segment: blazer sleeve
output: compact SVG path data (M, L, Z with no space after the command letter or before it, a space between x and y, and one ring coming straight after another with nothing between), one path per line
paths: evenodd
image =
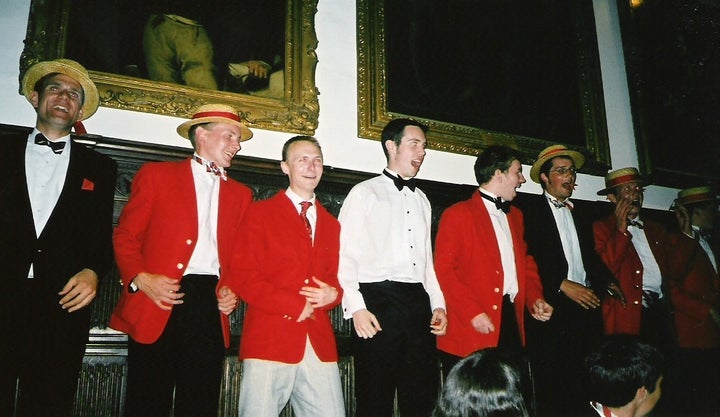
M86 149L90 156L86 164L93 166L87 176L94 179L95 183L89 187L94 187L95 204L90 215L83 220L89 223L86 236L90 242L86 246L86 253L89 254L86 267L94 271L100 278L106 275L112 267L113 255L112 234L114 198L114 192L116 183L117 165L114 160L104 155L99 154L94 151ZM74 147L80 145L73 142ZM84 237L75 237L82 239Z
M130 197L123 210L113 236L116 261L122 281L126 286L138 274L147 270L142 253L145 232L148 228L153 208L153 197L156 193L153 173L148 165L144 165L137 172L132 182Z
M630 233L622 233L618 231L614 224L614 215L612 218L596 221L593 225L595 248L600 257L610 270L615 277L620 276L620 271L624 259L626 258L627 252L632 246Z
M470 287L468 280L473 278L466 275L471 275L463 266L472 258L467 252L468 244L473 238L471 232L470 211L464 210L464 206L454 206L445 210L441 217L436 238L434 267L439 283L447 303L452 306L462 306L453 313L460 316L461 322L469 322L476 316L487 311L487 307L483 305L475 294L475 289Z

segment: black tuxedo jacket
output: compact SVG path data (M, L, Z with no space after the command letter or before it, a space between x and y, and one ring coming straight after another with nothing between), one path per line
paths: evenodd
M529 195L518 204L521 208L525 216L525 237L528 247L528 251L535 259L543 286L545 299L552 305L556 305L559 297L565 297L560 291L560 286L563 280L567 278L568 270L568 264L565 258L559 232L551 209L557 209L548 204L546 196L542 195ZM577 210L573 210L572 215L578 235L581 254L589 285L601 299L606 293L607 286L613 282L617 282L610 271L594 249L594 239L592 225L592 219L578 215Z
M34 266L33 296L45 298L52 308L58 308L58 293L73 275L85 268L91 269L101 277L108 272L112 264L112 240L113 200L117 167L112 159L89 149L76 142L72 142L70 159L64 185L55 207L41 235L37 238L26 181L25 152L28 132L0 134L0 154L3 160L0 164L0 255L0 304L10 306L21 303L19 290L27 284L27 275L32 262ZM77 320L87 322L90 308L86 308L70 315L77 316ZM0 322L10 318L4 314ZM8 314L17 314L17 308Z

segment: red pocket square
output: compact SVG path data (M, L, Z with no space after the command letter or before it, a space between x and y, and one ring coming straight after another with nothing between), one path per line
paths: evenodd
M81 188L83 190L89 191L93 191L94 189L95 183L90 180L86 178L84 178L83 181Z

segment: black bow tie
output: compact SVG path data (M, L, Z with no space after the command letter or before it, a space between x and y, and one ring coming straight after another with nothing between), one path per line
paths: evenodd
M41 132L35 136L35 144L40 145L44 145L50 147L55 154L61 154L65 146L66 142L62 141L63 142L55 142L49 141Z
M637 227L639 229L643 229L644 227L644 225L642 221L636 220L628 220L628 227L631 226Z
M394 176L384 169L383 174L392 179L395 185L400 192L404 186L407 186L410 190L414 192L416 185L416 180L413 178L406 180L398 176Z
M508 201L503 201L501 197L494 198L488 195L481 192L480 193L481 197L489 201L493 202L498 210L502 210L503 212L507 214L509 212L510 208L510 202Z

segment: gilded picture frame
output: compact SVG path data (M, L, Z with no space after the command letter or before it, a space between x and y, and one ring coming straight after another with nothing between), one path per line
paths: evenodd
M663 1L658 2L617 0L617 4L625 58L634 131L641 170L651 176L654 184L679 189L703 185L720 186L720 147L717 143L720 127L717 111L720 106L720 82L717 75L720 70L720 40L717 35L720 30L720 5L716 2L690 0L681 2Z
M439 65L440 82L434 79L435 85L444 87L458 76L472 76L478 67L487 68L495 63L489 62L479 65L465 64L462 57L443 59L444 49L459 49L448 43L433 45L423 42L411 42L397 45L398 34L417 32L419 40L433 30L453 30L454 26L473 29L492 25L497 22L485 22L474 15L468 25L455 24L452 20L464 12L457 7L496 7L498 2L478 2L471 0L449 3L443 13L442 4L421 0L388 1L384 0L357 0L357 14L358 134L361 138L379 139L381 130L390 119L401 117L411 117L429 125L428 144L430 148L453 153L477 155L489 145L504 144L521 151L524 163L532 163L541 149L555 143L562 143L586 155L587 162L582 172L603 176L610 164L609 147L596 35L591 1L581 0L582 6L565 8L565 3L528 1L504 2L517 9L506 15L516 15L526 6L543 3L546 8L571 9L569 19L559 21L572 36L565 46L572 61L569 68L565 62L552 62L553 70L563 71L573 82L576 105L571 110L577 116L571 121L578 126L578 134L568 140L550 135L546 137L531 134L520 134L504 128L494 129L482 125L452 121L445 116L428 117L421 114L422 106L435 102L435 95L430 94L423 100L408 100L410 109L417 103L417 110L395 109L392 104L398 91L403 91L396 84L402 84L407 76L392 73L399 68L412 67L411 59L403 59L393 65L393 55L408 56L406 51L424 51L416 70L423 70L429 66ZM517 110L511 106L504 121L512 127L513 120L532 112ZM519 80L502 80L493 78L489 83L500 83L499 91L507 91L515 84L503 86L502 83L515 83ZM424 21L415 22L417 10L422 9L425 2L428 15ZM525 44L519 47L523 53L533 50L532 40L519 37ZM522 56L508 56L513 67L523 65ZM520 26L506 32L513 34L522 33L524 28ZM528 16L526 20L542 22L543 16ZM464 47L472 52L480 46L476 42ZM563 114L556 114L557 120L563 122ZM501 22L504 15L492 17ZM518 91L519 96L526 95L527 91ZM509 99L497 96L497 102Z
M190 117L194 109L205 103L224 103L236 107L251 127L287 132L312 135L318 126L319 104L315 79L317 38L315 33L314 20L317 9L317 0L285 0L285 14L284 71L281 97L264 97L247 94L191 87L174 83L157 81L114 73L102 72L88 66L88 70L100 93L100 105L105 107L181 117ZM25 47L20 58L20 81L28 67L40 61L69 57L65 55L67 47L69 24L75 24L70 12L72 4L71 0L32 0L30 9ZM118 0L106 4L116 4L125 0Z

